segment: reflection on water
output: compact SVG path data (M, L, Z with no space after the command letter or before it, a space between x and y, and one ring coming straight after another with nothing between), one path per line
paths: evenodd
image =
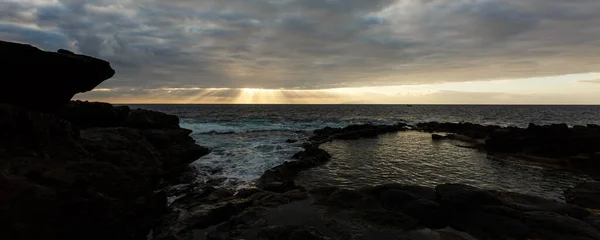
M302 172L298 177L299 184L310 186L314 186L326 184L339 185L350 188L361 186L394 182L427 186L433 186L444 183L462 183L484 188L511 191L541 196L558 200L563 199L562 192L567 188L581 182L589 180L588 177L575 173L546 169L519 161L513 161L489 158L486 153L471 149L457 147L451 142L432 142L429 134L411 131L394 134L383 135L376 139L369 139L349 141L336 141L322 145L322 148L333 155L332 161L320 167Z

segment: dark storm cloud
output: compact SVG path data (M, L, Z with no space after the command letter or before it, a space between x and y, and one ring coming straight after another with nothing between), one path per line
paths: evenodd
M306 89L398 84L437 83L451 81L466 81L600 71L600 2L593 0L564 1L560 0L456 0L452 1L432 0L209 0L202 1L182 0L167 1L147 0L103 0L97 1L65 0L57 1L10 0L0 3L0 35L3 39L30 43L48 50L63 48L103 58L111 62L117 71L117 77L103 84L102 88L139 89L230 87Z

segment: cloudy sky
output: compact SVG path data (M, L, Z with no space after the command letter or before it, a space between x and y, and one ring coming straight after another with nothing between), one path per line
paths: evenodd
M27 43L52 51L62 48L108 60L117 71L117 75L89 93L83 94L77 98L122 103L501 103L600 104L600 0L270 0L0 0L0 39Z

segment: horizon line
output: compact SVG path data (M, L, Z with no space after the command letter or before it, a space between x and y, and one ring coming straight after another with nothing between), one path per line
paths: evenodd
M572 103L568 104L564 103L519 103L455 103L124 103L106 102L115 105L395 105L416 106L439 105L449 105L478 106L600 106L600 103Z

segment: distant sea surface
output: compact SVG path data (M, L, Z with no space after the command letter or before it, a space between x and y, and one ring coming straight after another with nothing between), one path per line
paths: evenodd
M543 124L566 123L571 126L591 123L600 124L600 106L460 105L130 105L130 107L156 110L176 115L181 118L181 126L193 130L192 137L201 145L212 148L212 153L193 163L197 168L221 168L221 172L198 180L224 179L223 185L240 188L248 186L266 170L289 160L294 153L301 150L299 143L285 143L289 139L304 141L313 130L327 126L339 127L370 122L374 124L394 124L400 122L410 124L433 121L444 122L462 122L525 127L529 123ZM395 134L383 135L378 138L350 141L335 141L321 146L333 155L332 162L300 174L298 181L308 187L323 184L341 185L349 188L391 182L432 186L447 182L464 183L485 188L506 190L542 196L561 200L564 189L580 182L588 180L587 176L576 173L550 169L516 160L492 158L476 150L458 147L452 142L433 143L429 134L417 132L402 132Z

